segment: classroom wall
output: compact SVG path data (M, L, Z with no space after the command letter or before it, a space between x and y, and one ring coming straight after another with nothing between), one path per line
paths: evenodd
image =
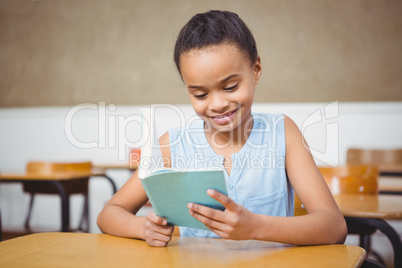
M271 102L402 101L402 54L400 50L402 43L402 2L397 0L380 1L376 0L335 1L327 0L278 1L274 0L215 0L197 1L175 0L168 1L118 0L1 0L0 8L0 107L65 106L88 102L95 103L103 101L120 105L135 105L164 102L178 104L188 103L185 89L175 69L172 58L173 45L179 30L192 15L212 9L223 9L237 12L250 27L256 38L263 65L263 75L256 94L256 102L262 103Z
M93 103L87 106L18 108L0 108L0 172L23 172L28 161L32 160L61 162L66 161L91 161L95 164L127 164L130 149L142 145L138 113L141 106L109 106L103 103ZM341 165L346 163L346 152L349 147L376 148L402 148L402 125L402 102L344 103L273 103L257 104L253 106L253 112L285 113L293 119L304 134L318 165ZM20 184L4 184L0 185L0 205L4 229L22 228L28 205L28 196L22 192ZM193 118L194 113L190 105L161 105L155 107L157 132L160 136L171 126L181 126ZM60 221L59 198L42 196L37 201L32 221L33 226L57 231ZM96 223L96 217L104 205L111 197L110 184L103 178L95 178L90 181L90 192L91 232L99 232ZM128 170L108 171L119 188L131 175ZM80 198L76 196L72 202L72 223L77 225L82 205Z

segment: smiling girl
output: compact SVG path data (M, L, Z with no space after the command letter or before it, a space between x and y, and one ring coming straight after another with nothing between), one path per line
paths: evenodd
M180 227L180 236L205 237L216 237L239 240L253 239L301 245L343 243L347 232L345 221L316 165L303 137L296 125L291 119L281 114L257 114L251 112L255 89L262 74L262 67L253 36L245 24L235 13L223 11L210 11L205 13L195 15L181 30L177 39L174 52L175 63L188 92L193 109L200 118L195 127L203 131L175 128L171 129L160 138L161 149L163 157L168 160L165 167L177 167L176 158L193 159L202 154L203 159L218 159L224 170L228 196L213 190L208 190L208 195L223 204L226 209L221 211L193 203L188 203L189 213L208 227L211 231ZM138 172L135 173L107 204L98 217L98 225L103 232L119 236L143 239L151 246L166 246L171 239L174 228L163 218L150 211L145 217L135 216L136 212L149 200L138 177ZM308 215L293 217L295 191L308 211ZM209 162L205 161L202 167L208 169ZM196 146L204 143L208 146Z

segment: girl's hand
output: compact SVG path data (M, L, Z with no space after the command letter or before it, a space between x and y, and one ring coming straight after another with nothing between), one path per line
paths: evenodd
M192 216L203 223L212 231L221 237L226 239L241 240L253 239L255 236L254 234L256 230L255 225L257 215L251 212L244 207L235 203L227 196L215 190L208 189L207 194L222 204L226 209L222 211L194 203L188 203L189 212Z
M148 212L146 215L146 221L144 231L144 238L148 245L156 247L164 247L168 244L171 239L174 230L174 226L168 225L166 219L161 217L157 215L153 212Z

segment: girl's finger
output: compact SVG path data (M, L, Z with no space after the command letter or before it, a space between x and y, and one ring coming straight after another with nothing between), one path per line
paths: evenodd
M231 199L226 195L218 191L211 189L210 188L207 192L208 195L216 200L220 203L227 209L230 211L237 211L238 209L238 205Z
M156 224L161 225L166 225L167 223L166 219L155 214L155 212L149 212L146 214L146 218L150 221Z

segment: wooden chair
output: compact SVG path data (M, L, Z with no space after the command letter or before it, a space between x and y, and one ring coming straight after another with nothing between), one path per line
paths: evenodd
M332 167L319 167L320 173L321 173L333 195L342 194L378 194L378 168L374 166L366 165L346 165L348 166ZM295 195L295 216L303 215L307 214L306 210L305 210L303 205L297 195Z
M402 149L385 149L381 150L377 149L378 150L370 149L364 149L350 148L347 152L347 164L352 165L371 165L380 166L384 165L385 166L402 165Z
M65 163L37 162L28 162L26 169L27 174L31 174L49 176L56 174L86 172L90 173L92 168L91 162ZM62 186L64 189L68 198L73 194L82 194L84 197L84 205L81 220L78 229L85 232L89 232L88 207L88 185L89 177L86 178L61 181ZM23 190L30 195L30 200L29 207L25 223L25 227L29 232L30 228L29 223L31 217L35 194L58 194L57 190L53 185L46 182L36 182L23 182Z
M371 165L376 166L380 169L382 167L402 166L402 149L370 149L350 148L347 152L347 164L352 165ZM380 171L381 175L385 176L386 175L396 176L400 176L400 172L388 172ZM381 193L385 194L389 193L394 194L395 192L384 191ZM378 254L372 253L379 258ZM370 243L370 241L367 242Z
M342 194L378 194L378 169L376 166L368 165L344 165L346 166L332 167L319 167L320 172L327 183L333 195Z
M379 191L378 184L378 169L376 166L366 165L345 165L347 166L333 167L319 167L320 172L328 185L333 195L346 194L358 194L377 195ZM378 260L381 264L385 264L383 260L376 252L371 251L371 235L377 230L375 227L369 226L356 225L347 221L349 234L356 234L360 236L360 246L366 249L366 251L372 253ZM295 194L295 216L307 214L299 198Z
M367 165L345 165L347 166L333 167L318 167L321 173L328 185L333 195L342 194L360 194L375 195L379 194L378 181L379 172L377 166ZM361 247L365 248L368 253L371 253L376 256L380 263L384 264L384 262L380 256L376 253L371 251L371 236L377 229L373 227L351 224L347 221L349 234L355 234L359 235L359 243Z
M306 215L307 213L307 212L304 207L304 206L299 198L295 192L294 199L294 216L299 216Z

